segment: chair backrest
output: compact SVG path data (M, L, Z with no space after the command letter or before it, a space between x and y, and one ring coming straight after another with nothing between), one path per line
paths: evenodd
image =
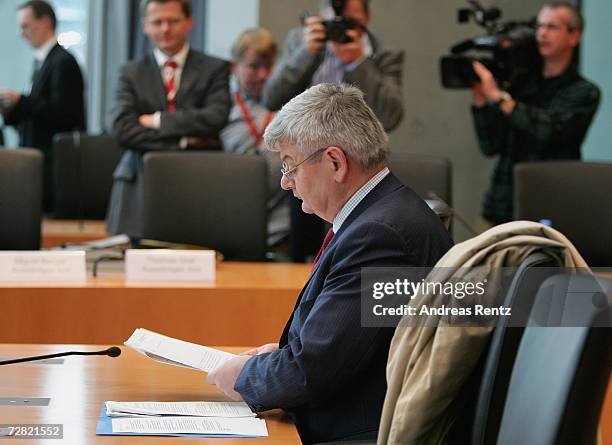
M612 207L610 197L612 190L612 164L574 161L549 161L545 162L517 164L514 170L514 218L537 221L548 218L554 227L566 235L577 248L590 266L612 266L612 232L600 228L612 222Z
M483 358L482 368L476 380L477 397L471 418L473 419L470 445L485 445L495 443L498 432L513 365L524 330L520 325L526 321L541 283L547 278L559 272L559 263L553 256L538 252L531 255L520 264L511 280L503 302L504 307L512 307L512 317L499 317L487 351Z
M265 259L267 214L266 202L267 196L267 167L265 159L259 156L245 156L215 152L166 152L146 154L144 158L143 238L203 246L218 250L229 260L261 260Z
M43 156L39 150L21 148L16 150L2 149L0 151L0 250L38 250L40 246L42 207L42 180Z
M410 187L424 199L432 198L429 193L432 192L445 202L452 206L452 190L451 180L452 170L450 161L446 158L434 156L406 153L391 153L388 164L390 169L398 178L402 182Z
M549 445L596 444L598 421L612 366L612 330L610 326L610 314L612 307L612 282L605 280L596 280L593 276L557 275L546 280L539 289L531 314L531 325L525 329L513 368L497 441L498 445L530 444Z
M77 132L57 134L54 139L54 217L60 219L105 219L113 180L113 173L121 155L121 149L111 135L89 135Z

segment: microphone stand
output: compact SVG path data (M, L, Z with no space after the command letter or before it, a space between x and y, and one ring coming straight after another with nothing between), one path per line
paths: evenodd
M65 356L76 355L86 356L99 355L107 355L111 357L115 357L120 356L121 352L120 348L116 347L111 347L105 350L89 352L81 351L71 351L52 354L14 359L0 361L0 366L4 365L27 362L32 361L42 360L61 357Z

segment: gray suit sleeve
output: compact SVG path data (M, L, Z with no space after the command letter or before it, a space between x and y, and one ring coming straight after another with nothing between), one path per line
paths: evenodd
M344 81L350 84L354 84L364 92L366 101L371 107L387 131L393 130L401 121L403 114L403 105L401 84L404 55L403 51L384 50L373 57L366 59L353 70L345 74Z
M382 50L377 54L365 60L353 70L345 74L344 81L350 84L354 84L364 92L366 101L373 109L387 131L393 130L399 123L403 116L403 105L401 84L404 55L403 51L391 50ZM307 52L302 43L302 28L291 30L286 40L284 52L273 73L268 80L264 89L262 99L265 106L271 110L278 110L287 102L310 86L314 74L319 67L323 59L323 53L313 57Z
M175 150L179 149L179 139L163 137L159 130L147 128L139 124L138 119L141 114L137 109L138 97L135 87L137 76L128 65L122 69L119 79L116 97L113 127L113 132L119 144L123 148L141 152L155 150Z
M310 55L302 44L302 28L291 30L285 42L283 54L276 66L274 71L266 83L262 96L262 100L265 107L273 111L278 110L287 102L310 86L312 78L322 61L322 54L315 56Z

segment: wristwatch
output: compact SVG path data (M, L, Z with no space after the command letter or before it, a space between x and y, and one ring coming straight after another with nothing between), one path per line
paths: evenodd
M501 107L504 102L507 102L512 100L512 96L507 92L506 91L502 91L501 90L499 99L495 102L495 104L498 108Z

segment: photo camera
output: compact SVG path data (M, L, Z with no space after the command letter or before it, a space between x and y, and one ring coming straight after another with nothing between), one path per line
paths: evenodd
M363 27L356 21L342 15L346 4L346 0L332 0L330 4L334 12L334 16L332 19L326 20L323 23L326 32L326 36L325 40L329 40L343 44L351 42L353 40L346 33L347 30L354 29L362 29ZM301 19L302 25L306 18L310 16L309 12L302 13Z

